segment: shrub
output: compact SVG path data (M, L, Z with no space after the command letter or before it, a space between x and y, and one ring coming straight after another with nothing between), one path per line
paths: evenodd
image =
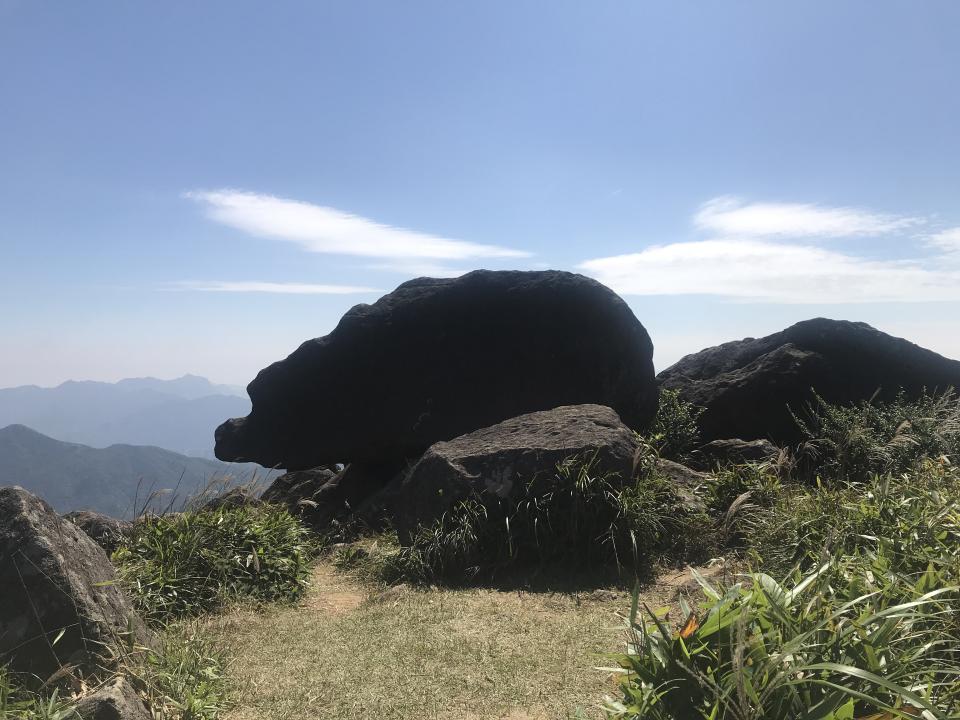
M759 514L749 531L749 540L760 563L768 570L782 572L795 565L812 566L829 558L866 551L887 556L897 571L920 573L931 563L938 566L945 562L960 563L960 477L948 460L925 461L911 474L875 476L865 483L848 483L830 486L796 487L785 493L767 510Z
M293 600L300 596L306 584L308 558L306 530L287 511L273 506L224 507L211 512L185 512L181 514L144 518L137 522L131 535L113 555L121 581L131 592L144 615L153 622L213 609L229 598L247 597L263 601Z
M643 473L640 478L624 483L618 476L596 473L594 458L575 457L558 464L552 482L541 479L527 485L528 493L518 502L506 503L473 497L459 503L433 525L419 528L410 547L402 548L383 566L387 582L403 578L423 582L440 580L459 582L482 574L490 577L506 567L522 565L544 565L560 560L572 567L612 566L641 574L658 554L682 554L698 546L706 518L690 510L679 500L670 482L653 473Z
M902 393L892 402L866 401L850 405L832 405L817 395L802 417L794 413L794 418L806 439L800 451L801 467L809 474L828 480L864 481L872 474L905 473L924 458L951 457L955 460L960 449L960 397L952 389L938 395L925 394L916 400L910 400Z
M638 622L636 602L630 619L632 634L630 651L619 659L626 672L621 700L608 702L610 717L655 720L801 718L832 720L872 717L893 718L922 716L930 718L957 717L960 707L957 677L960 667L957 637L944 631L942 620L953 616L958 596L954 578L931 569L913 583L892 577L864 556L832 562L782 585L766 574L756 574L723 592L700 578L705 596L702 619L690 609L687 623L680 631L672 631L662 613L649 612L649 622Z
M636 622L636 606L632 614L632 650L620 659L627 671L622 699L609 704L613 717L662 719L710 718L714 720L789 717L820 718L908 717L947 718L960 714L960 479L947 459L925 461L910 475L873 477L867 482L795 487L779 496L768 509L758 508L746 534L759 564L773 574L752 573L745 582L723 592L702 581L706 601L697 613L684 606L689 621L680 633L672 631L661 614L649 613L649 622ZM788 578L781 584L773 575Z
M689 453L699 445L699 430L696 421L704 409L682 399L677 391L669 389L660 389L658 410L649 432L649 439L660 455L665 458L680 461L688 458Z

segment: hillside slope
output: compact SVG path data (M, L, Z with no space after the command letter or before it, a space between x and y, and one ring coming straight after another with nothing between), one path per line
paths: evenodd
M249 480L255 466L228 464L202 458L187 457L161 448L148 446L114 445L101 449L56 440L22 425L11 425L0 430L0 485L19 485L43 498L61 513L81 509L92 509L116 517L128 517L133 511L136 498L142 499L151 492L165 489L176 490L176 495L181 498L202 488L211 480L231 476Z
M173 380L146 378L125 379L115 383L69 381L53 388L30 386L0 389L0 428L12 424L22 424L57 439L102 448L115 444L151 445L192 456L213 458L213 429L226 418L246 415L250 409L249 399L235 394L235 388L213 384L204 378L189 375Z

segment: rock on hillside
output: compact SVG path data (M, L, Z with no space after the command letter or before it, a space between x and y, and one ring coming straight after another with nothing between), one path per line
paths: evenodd
M9 664L14 672L31 673L44 680L65 665L75 665L83 672L92 671L105 646L123 642L131 630L137 644L150 643L149 633L115 583L114 569L104 551L77 526L59 516L46 502L18 487L0 488L0 587L3 593L0 605L0 664Z
M522 415L492 426L431 446L414 466L393 495L392 513L402 540L418 525L429 525L460 501L475 495L501 501L518 501L525 496L531 483L554 482L556 465L572 456L595 457L595 470L600 473L615 473L625 480L632 477L637 444L635 435L610 408L597 405L575 405Z
M330 335L305 342L289 357L261 371L248 388L253 406L249 416L225 422L216 432L216 455L223 460L258 462L266 466L298 470L340 462L392 462L417 456L431 445L523 413L572 404L595 403L611 406L631 428L643 429L655 414L658 393L653 375L652 344L646 331L620 297L590 278L564 272L476 271L455 279L422 278L409 281L371 305L358 305L349 311Z
M698 420L703 441L726 438L769 439L779 443L793 443L801 438L788 408L801 413L811 399L811 387L829 402L849 402L870 399L877 391L882 399L892 398L902 389L914 397L925 388L932 390L960 386L960 363L860 323L819 318L799 323L767 337L730 342L689 355L657 376L662 387L678 390L683 399L707 408Z

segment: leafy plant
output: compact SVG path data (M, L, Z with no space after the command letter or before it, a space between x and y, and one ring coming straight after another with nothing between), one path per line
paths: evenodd
M676 390L660 389L658 410L648 435L650 441L662 457L679 461L686 459L691 451L699 445L700 436L697 421L704 409L682 399Z
M795 718L849 720L877 713L876 718L924 717L936 719L955 717L960 708L957 679L960 668L960 651L956 638L944 632L941 621L954 615L958 594L954 579L932 570L907 585L864 557L833 561L781 585L768 575L756 573L725 591L714 587L698 575L706 599L699 613L686 606L687 621L680 630L672 630L663 612L647 611L648 621L639 622L636 599L630 616L631 642L628 653L619 658L625 673L622 698L608 703L610 717L655 720Z
M185 512L181 514L144 518L137 522L131 535L113 555L121 581L132 594L140 610L154 622L213 609L229 598L246 597L262 601L295 600L304 591L308 570L307 533L297 520L280 507L264 506L223 507L211 512Z
M866 401L850 405L829 404L817 394L802 416L793 413L795 421L807 439L800 449L800 466L808 475L817 476L826 481L866 481L871 474L905 473L925 458L950 457L956 460L960 447L960 397L952 389L938 395L926 394L913 401L902 393L892 402Z
M145 663L137 669L139 684L146 688L149 704L155 716L162 720L216 720L226 706L224 673L225 657L222 649L206 638L190 625L171 625L163 632L159 648L148 653Z

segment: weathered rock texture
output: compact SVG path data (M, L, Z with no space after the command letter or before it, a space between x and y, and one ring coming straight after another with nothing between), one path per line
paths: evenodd
M802 439L787 407L801 414L811 399L811 387L829 402L847 402L870 399L876 392L880 398L891 399L902 389L912 396L928 390L960 386L960 364L902 339L887 335L863 323L822 319L807 320L768 337L730 342L689 355L657 376L662 387L678 390L682 398L707 408L698 420L703 441L726 438L767 439L784 444Z
M62 518L43 501L19 487L0 488L0 655L0 664L8 663L15 672L32 673L43 680L65 665L76 665L82 673L91 670L106 645L117 644L131 630L136 643L150 642L148 632L116 585L113 567L104 551L76 525Z
M306 342L287 358L261 371L248 387L253 409L247 417L227 421L216 430L216 454L219 459L256 461L266 466L298 470L340 462L391 462L416 457L431 445L521 414L569 404L596 403L611 406L631 428L644 429L655 413L658 393L652 367L652 344L646 331L620 297L590 278L563 272L506 272L476 271L455 279L423 278L407 282L372 305L358 305L349 311L330 335Z
M756 463L773 460L778 456L780 449L770 442L763 439L746 441L736 438L715 440L705 444L694 451L690 464L694 467L706 469L731 464Z
M78 701L77 710L82 720L151 720L152 716L145 704L128 681L122 677L117 677L107 684Z
M492 426L431 446L404 478L394 498L393 515L403 542L417 525L429 525L460 501L472 496L488 497L492 500L517 501L529 494L537 494L539 482L554 482L557 464L574 456L586 459L595 457L594 470L599 473L616 473L626 482L632 477L637 444L634 434L610 408L597 405L575 405L522 415Z
M337 473L323 466L310 470L289 472L277 478L261 497L264 501L282 504L316 530L325 530L335 521L344 521L350 518L360 520L376 526L383 518L371 504L371 500L403 469L403 463L353 463Z
M63 517L75 524L108 553L112 552L132 530L133 524L129 521L118 520L101 513L89 510L69 512Z

